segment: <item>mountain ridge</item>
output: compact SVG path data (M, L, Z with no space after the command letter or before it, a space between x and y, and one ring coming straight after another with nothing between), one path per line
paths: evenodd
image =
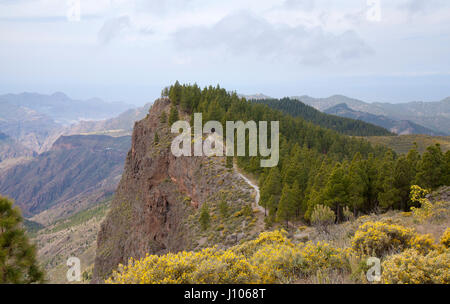
M361 120L385 128L393 133L400 135L418 134L422 134L436 136L443 136L448 135L442 132L438 132L419 125L412 122L408 120L397 120L391 119L383 115L377 115L364 112L360 111L352 110L347 104L343 103L334 106L325 110L323 113L354 119Z

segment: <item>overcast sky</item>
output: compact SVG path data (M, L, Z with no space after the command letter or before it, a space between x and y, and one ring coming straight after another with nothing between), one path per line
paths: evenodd
M62 91L72 97L87 98L95 96L112 101L124 101L135 104L152 101L159 95L161 88L175 81L197 83L201 86L219 83L222 87L245 94L262 93L275 97L302 95L325 97L335 94L342 94L367 101L405 102L414 100L433 101L450 96L450 1L446 0L272 0L230 0L224 1L202 0L94 0L80 0L80 20L76 21L76 0L0 0L0 94L27 91L46 93ZM378 15L377 2L381 9Z

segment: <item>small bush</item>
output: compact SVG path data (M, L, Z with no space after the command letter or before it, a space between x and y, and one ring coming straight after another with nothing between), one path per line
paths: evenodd
M209 227L210 223L210 218L209 209L206 203L202 206L200 213L199 221L201 226L202 230L206 230Z
M335 213L327 206L318 204L320 205L315 206L313 211L311 215L311 223L318 228L324 231L324 232L328 232L328 226L334 223L336 219Z
M443 234L440 240L440 244L444 246L446 248L450 248L450 228L447 228L445 232Z
M450 250L448 249L442 252L435 250L431 251L427 255L423 255L415 249L408 249L402 253L390 256L382 264L383 273L382 274L382 279L385 283L392 284L450 284L450 271L449 267L450 263Z
M352 240L352 249L362 254L379 257L383 257L384 256L392 251L399 252L409 248L414 248L419 251L425 253L436 248L430 235L419 235L412 229L398 225L379 222L366 222L357 230Z

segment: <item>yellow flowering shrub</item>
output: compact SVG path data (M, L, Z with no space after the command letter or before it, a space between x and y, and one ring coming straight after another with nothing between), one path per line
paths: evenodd
M347 253L344 249L336 248L327 243L323 242L319 242L316 244L309 242L300 248L300 250L303 262L302 272L306 275L316 273L318 270L325 271L329 269L333 269L343 271L350 271L350 268Z
M440 244L444 246L446 248L450 248L450 228L447 228L445 232L443 234L440 240Z
M148 255L144 258L140 260L135 260L131 258L127 266L119 265L118 270L113 273L112 277L105 281L108 283L143 284L178 284L201 283L244 283L255 280L255 269L247 262L243 256L237 255L230 251L225 251L214 248L208 248L198 252L187 252L185 251L175 254L170 253L162 256L152 255Z
M411 207L411 211L414 216L418 221L430 220L443 220L447 218L450 214L450 202L446 201L430 202L425 196L429 192L423 189L418 186L412 185L410 195L412 201L420 204L420 208Z
M429 193L428 190L423 189L416 185L412 185L411 188L410 196L412 201L420 204L420 208L412 207L411 206L411 211L416 219L421 220L421 221L426 219L430 217L432 213L433 207L432 203L427 199L424 197Z
M384 283L391 284L450 284L450 249L443 250L436 250L430 251L427 255L423 255L419 252L413 249L408 249L402 253L390 256L382 263L382 279Z
M426 253L430 250L435 249L434 242L430 235L418 235L413 229L404 227L399 225L383 223L384 222L366 222L357 230L352 240L352 249L362 254L381 257L392 251L402 251L408 248L414 248L421 252Z
M222 250L215 248L208 248L198 252L180 252L176 254L170 253L162 256L148 255L140 260L130 259L127 266L121 265L105 283L112 283L217 283L221 284L230 283L289 283L302 276L313 274L319 270L335 269L345 271L349 268L345 255L341 249L337 249L326 243L314 244L310 242L306 243L294 244L288 239L286 231L263 232L256 240L248 241L227 250Z

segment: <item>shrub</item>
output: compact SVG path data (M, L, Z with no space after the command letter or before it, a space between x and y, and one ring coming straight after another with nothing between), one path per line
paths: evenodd
M416 185L412 185L414 186L411 186L411 191L410 193L411 201L420 204L420 208L412 207L411 206L411 210L415 218L421 221L426 219L431 216L432 210L433 210L433 206L431 202L427 199L424 197L429 193L427 190L423 189Z
M345 220L349 221L354 219L354 215L353 214L349 208L350 207L346 206L343 209L343 216Z
M413 249L408 249L402 253L390 256L382 264L383 273L382 274L382 279L385 283L392 284L450 284L450 250L448 249L442 251L434 250L425 255L421 255L421 253Z
M411 211L414 216L418 221L431 220L442 220L447 219L450 214L450 202L438 201L440 202L431 203L428 199L424 198L427 193L428 195L428 191L423 189L418 186L411 186L411 199L412 201L420 204L420 208L411 207Z
M436 248L430 235L418 235L413 229L404 227L399 225L383 223L384 222L366 222L358 228L352 240L352 249L362 254L380 257L384 256L391 251L402 251L409 248L414 248L419 251L425 253Z
M296 245L287 239L285 230L280 231L268 232L262 232L256 240L248 241L227 250L222 250L215 248L208 248L198 252L182 252L175 254L170 253L162 256L148 255L140 260L130 259L127 266L121 265L105 283L254 283L289 283L304 275L314 274L319 270L329 270L333 269L344 270L348 268L347 263L342 251L324 243L315 244L311 243Z
M336 217L334 213L328 206L322 205L321 206L320 204L315 206L313 211L311 215L311 223L318 228L326 232L328 232L328 226L334 223L336 219Z
M315 274L317 271L326 272L330 270L338 270L342 272L346 271L350 271L350 266L347 257L346 252L340 248L336 248L327 243L323 242L319 242L315 244L311 242L307 242L300 250L303 260L303 265L302 270L304 275L308 275Z
M443 234L440 240L440 244L444 246L446 248L450 248L450 228L447 228L445 232Z

